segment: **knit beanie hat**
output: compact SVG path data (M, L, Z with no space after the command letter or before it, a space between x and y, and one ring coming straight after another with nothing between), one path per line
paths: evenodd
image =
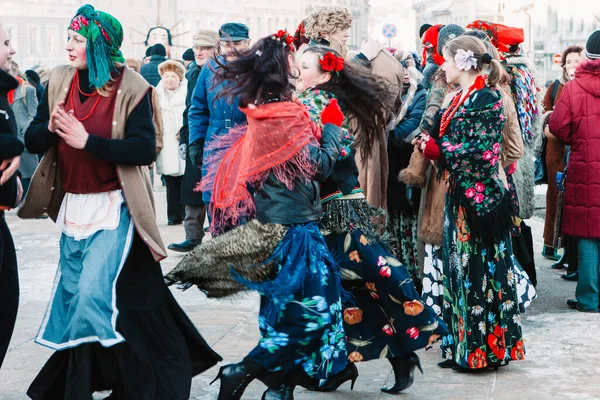
M597 30L591 34L588 39L586 44L585 53L588 59L593 60L600 59L600 30Z
M182 58L185 61L193 61L195 57L194 56L193 50L190 48L189 48L183 53Z
M153 46L151 51L151 55L156 55L164 57L166 57L167 53L166 54L166 49L163 44L158 43Z
M421 25L421 26L419 30L419 38L422 38L424 33L433 25L429 24L426 23L426 24Z
M37 72L36 72L32 70L26 70L25 73L27 79L32 85L37 86L41 84L41 80L40 77Z
M167 72L173 72L177 74L181 80L183 80L186 72L184 66L179 62L171 60L167 60L158 65L158 71L161 77Z
M439 32L438 41L438 51L441 53L444 47L448 41L460 36L465 33L465 29L458 25L454 24L449 24L441 28Z
M123 31L121 23L110 14L100 11L95 10L93 6L86 4L78 9L75 16L70 22L69 29L73 30L87 39L86 51L90 82L94 87L99 88L108 83L111 78L111 73L118 72L114 63L124 63L125 59L120 50L121 45L123 41Z
M145 53L145 57L149 57L153 54L152 53L153 46L150 46L146 49Z

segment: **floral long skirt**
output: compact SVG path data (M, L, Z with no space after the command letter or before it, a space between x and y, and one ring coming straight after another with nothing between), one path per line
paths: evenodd
M365 361L374 359L400 357L416 350L430 345L448 331L445 324L436 314L434 310L423 303L405 266L393 256L380 239L364 234L361 225L370 232L369 221L354 214L345 219L354 221L343 232L324 229L324 237L328 247L339 265L344 287L352 294L352 298L343 301L344 328L348 339L349 361L354 362ZM351 213L354 208L362 208L354 201L347 201L345 207L337 207ZM342 202L346 200L333 200Z
M452 359L461 367L476 369L502 365L511 360L520 360L524 358L525 350L522 336L517 285L517 278L514 273L515 260L512 252L510 232L506 234L506 238L493 246L484 246L470 239L470 231L460 211L456 216L447 199L446 204L443 235L444 297L443 317L450 330L449 334L443 337L442 354L446 359Z
M417 249L418 217L416 214L402 211L388 213L387 230L391 250L395 257L405 265L416 286L421 287L421 277L418 265Z

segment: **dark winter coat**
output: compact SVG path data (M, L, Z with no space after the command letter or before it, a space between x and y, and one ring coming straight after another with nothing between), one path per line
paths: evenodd
M18 87L19 83L17 80L4 71L0 70L0 162L20 155L24 149L24 145L17 137L17 127L15 117L7 98L8 92ZM0 205L13 206L16 199L16 192L17 178L15 173L10 180L0 187Z
M550 118L549 125L550 131L559 139L571 146L571 151L569 163L569 173L566 181L562 225L563 234L581 238L600 238L600 60L585 62L578 67L575 79L566 84Z
M186 151L186 164L181 195L181 203L185 205L196 206L200 206L204 205L202 198L202 194L193 190L201 179L201 171L193 165L188 151L189 131L188 115L191 105L192 95L200 74L201 68L193 61L186 73L186 79L188 83L186 101L186 108L183 114L183 125L180 131L180 148L185 145Z
M397 179L400 171L408 167L410 158L413 151L413 146L405 140L418 128L425 110L427 93L423 86L419 85L403 119L389 134L388 152L389 158L388 190L387 199L388 211L398 211L417 212L419 204L419 198L412 198L412 206L408 199L406 193L407 185ZM415 186L414 190L416 195L419 190Z
M191 106L188 113L189 133L189 145L198 140L204 141L205 149L209 142L215 137L227 134L230 128L236 125L240 125L246 123L246 115L240 110L237 99L231 103L225 96L218 96L221 91L227 84L223 82L214 88L215 71L219 68L217 63L211 59L202 69L199 75L198 80L192 95ZM203 156L202 177L206 172L206 161L211 156L211 152L206 151ZM202 192L202 198L204 202L209 202L211 197L211 192ZM221 58L221 63L225 60Z
M141 66L140 73L148 83L155 87L157 86L161 79L158 69L159 64L167 60L167 58L159 55L154 55L150 57L150 62L148 64Z

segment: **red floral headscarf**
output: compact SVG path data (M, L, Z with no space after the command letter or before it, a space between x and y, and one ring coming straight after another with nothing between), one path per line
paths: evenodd
M439 54L438 44L439 32L443 25L439 24L433 26L426 30L423 36L422 40L423 50L422 65L425 66L427 58L427 48L433 48L433 55L434 63L441 66L444 62L443 56Z

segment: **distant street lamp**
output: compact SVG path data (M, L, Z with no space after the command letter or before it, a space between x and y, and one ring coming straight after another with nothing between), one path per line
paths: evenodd
M527 16L528 20L528 54L529 58L533 59L532 33L531 24L531 16L528 11L534 7L536 5L533 3L526 5L512 12L514 13L518 13L522 12Z

